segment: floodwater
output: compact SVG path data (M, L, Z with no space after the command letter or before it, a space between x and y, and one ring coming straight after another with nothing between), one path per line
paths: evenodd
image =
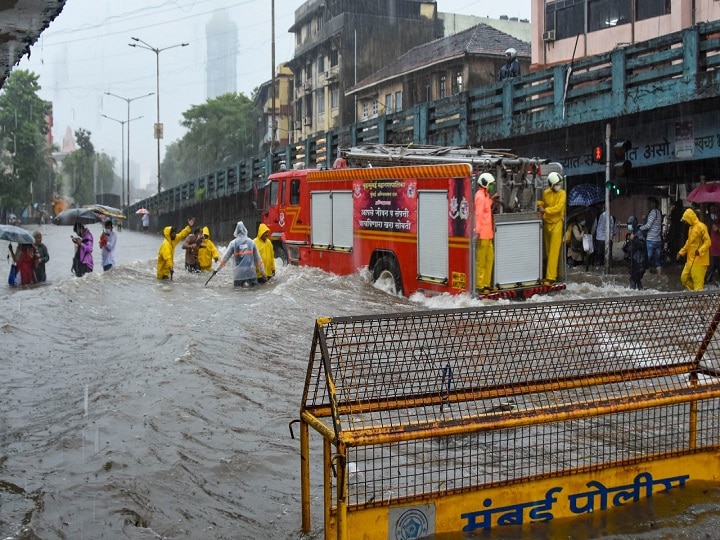
M365 274L339 277L309 268L280 267L276 282L253 289L233 289L230 269L224 269L205 286L207 276L182 272L183 252L178 246L174 282L160 282L155 279L156 254L161 242L160 236L127 231L119 233L117 267L103 274L96 246L96 271L80 279L71 276L71 228L46 225L42 229L51 259L47 269L49 283L25 290L0 286L0 361L3 389L0 393L0 539L190 538L195 539L250 539L323 538L321 473L313 469L312 530L308 537L300 532L299 440L291 438L289 424L298 417L315 318L495 304L466 297L398 298L373 287ZM622 533L618 538L664 538L714 536L720 514L720 491L715 486L673 491L616 513L617 519L592 517L594 521L569 525L553 522L532 530L544 537L587 538ZM571 274L568 291L529 300L535 302L628 294L625 272L605 277L592 272ZM676 275L647 276L648 292L678 289ZM100 225L90 225L97 245ZM507 537L509 530L492 532L494 537Z

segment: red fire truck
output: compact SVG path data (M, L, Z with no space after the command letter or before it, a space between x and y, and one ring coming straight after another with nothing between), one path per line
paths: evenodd
M536 212L536 202L546 185L547 173L563 171L561 165L534 158L520 158L508 152L453 148L374 145L347 149L341 153L349 166L341 169L291 169L271 174L265 190L262 219L270 228L277 255L293 264L316 267L342 276L367 268L375 281L383 280L393 286L397 293L409 296L417 291L430 294L467 292L475 296L475 246L473 240L475 179L482 172L492 172L502 200L495 216L495 262L492 291L486 297L528 297L537 293L563 289L565 284L543 285L542 223Z

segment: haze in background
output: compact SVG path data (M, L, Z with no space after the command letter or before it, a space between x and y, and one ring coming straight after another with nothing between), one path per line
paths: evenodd
M206 24L216 13L234 22L238 31L237 91L251 97L254 89L272 77L271 0L184 0L147 3L86 0L69 0L63 10L17 67L38 73L41 87L40 97L53 103L54 117L54 143L60 145L68 126L73 132L80 127L90 131L96 149L116 158L116 172L120 176L121 148L121 123L102 118L101 113L124 122L128 117L127 101L104 94L108 92L130 99L156 91L156 55L152 51L129 47L132 35L159 49L186 42L190 45L160 52L160 120L164 125L164 138L161 144L163 157L165 145L181 138L186 130L180 126L183 111L206 101ZM130 102L130 118L143 117L130 123L130 153L132 189L157 186L157 147L153 135L153 125L157 118L156 97L150 95ZM504 15L530 20L530 0L507 0L500 2L485 0L438 0L438 11L496 18ZM295 11L305 0L275 0L275 64L292 59L294 51L294 35L286 31L293 25Z

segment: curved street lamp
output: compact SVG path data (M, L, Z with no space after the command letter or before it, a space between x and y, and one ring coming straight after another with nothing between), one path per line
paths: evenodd
M159 60L160 52L173 48L180 47L184 47L189 45L189 43L181 43L162 48L157 48L140 39L135 37L130 38L137 43L129 43L128 46L145 49L153 52L156 56L156 92L157 118L154 130L154 135L157 141L157 173L158 195L161 191L160 146L160 141L163 137L163 127L160 121L160 99L159 76Z
M129 207L131 198L130 189L131 182L130 181L130 103L135 100L153 95L153 92L132 98L126 98L110 92L105 92L106 95L112 96L123 100L127 102L127 178L126 203Z

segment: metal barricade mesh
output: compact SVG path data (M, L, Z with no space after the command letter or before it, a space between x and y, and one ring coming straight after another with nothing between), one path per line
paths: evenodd
M386 502L390 499L420 497L439 492L516 482L530 477L559 475L572 471L694 451L720 445L720 422L717 418L720 384L717 379L720 348L715 332L720 316L720 293L691 293L438 311L378 316L334 318L317 323L302 409L320 420L347 449L348 503L358 505ZM692 406L697 406L696 428L689 428Z

